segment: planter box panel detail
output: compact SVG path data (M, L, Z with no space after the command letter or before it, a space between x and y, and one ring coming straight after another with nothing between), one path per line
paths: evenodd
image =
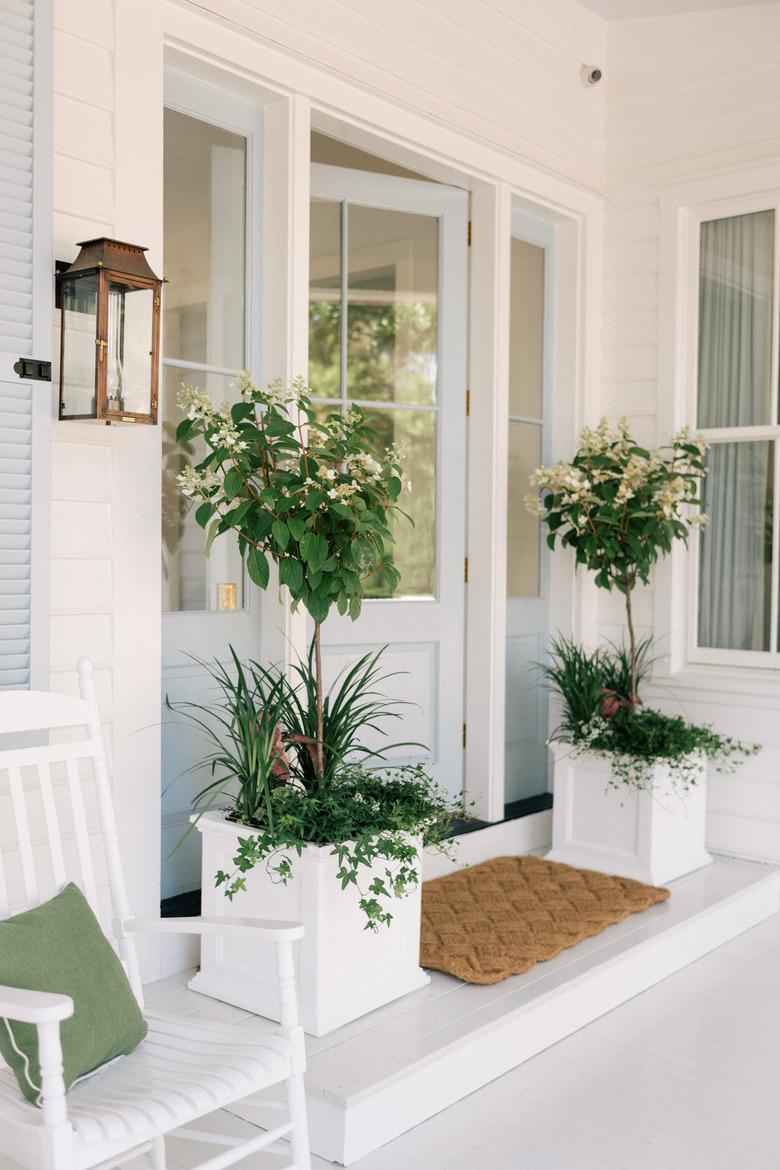
M609 787L611 764L596 756L573 757L570 749L561 746L555 750L554 775L553 844L547 859L602 872L624 876L655 885L662 885L709 863L712 859L705 846L706 810L706 765L702 763L698 782L685 794L675 789L665 768L656 767L651 791Z
M214 884L214 875L220 868L230 872L238 835L251 835L251 830L231 824L219 813L207 813L197 822L203 843L203 913L207 915L246 917L303 922L306 934L297 947L296 961L302 1022L306 1032L316 1037L428 983L430 977L419 967L420 890L392 903L393 922L375 932L364 929L365 918L358 905L359 895L354 887L343 890L336 876L338 864L329 847L306 847L301 856L290 854L294 877L284 886L261 864L247 874L247 889L230 902ZM272 1019L279 1019L275 980L275 954L268 946L207 936L202 939L201 970L190 982L191 988ZM360 883L367 889L375 872L367 870ZM382 859L374 869L383 878L386 864Z

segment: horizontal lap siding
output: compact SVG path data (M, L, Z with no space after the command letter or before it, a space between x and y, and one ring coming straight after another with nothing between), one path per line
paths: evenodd
M585 185L600 189L603 169L604 91L584 86L579 70L584 62L602 64L606 48L606 23L573 0L559 0L554 4L516 4L500 0L397 0L389 5L379 0L295 0L283 6L269 0L207 0L199 5L269 41L359 83L388 98Z
M692 13L681 16L612 23L607 74L607 210L605 225L602 409L612 417L627 415L647 441L664 441L668 436L657 433L656 410L672 389L658 380L660 215L659 196L663 185L686 179L697 179L742 165L780 157L780 73L776 64L780 33L780 8L770 5L750 9ZM688 686L666 687L655 697L661 705L692 720L713 724L721 732L761 743L764 750L732 775L714 775L710 783L708 829L710 847L726 852L780 863L780 730L776 719L780 694L749 694L749 683L735 679L716 691ZM613 638L622 634L620 606L613 598L604 598L600 608L601 631ZM652 630L652 598L646 591L640 607L643 633Z

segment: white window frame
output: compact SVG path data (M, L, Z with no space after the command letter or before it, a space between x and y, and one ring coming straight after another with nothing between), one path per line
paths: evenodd
M700 251L701 224L705 222L769 209L775 212L771 417L778 417L778 382L780 354L780 166L774 164L672 187L661 193L660 337L658 439L664 441L684 424L697 429ZM769 651L752 651L698 646L698 621L700 533L692 533L687 550L678 545L655 573L654 626L667 650L655 672L656 680L699 676L707 670L712 688L724 686L724 674L739 674L750 687L752 679L758 686L780 667L780 653L777 648L780 613L780 423L756 426L703 429L711 444L733 441L768 440L774 442L772 608ZM666 385L673 390L669 395L662 392Z

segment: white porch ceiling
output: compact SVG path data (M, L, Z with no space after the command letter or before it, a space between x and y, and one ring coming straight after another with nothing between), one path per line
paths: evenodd
M647 17L675 15L692 12L745 7L763 6L780 2L779 0L753 0L580 0L583 5L604 18L611 21L623 20Z

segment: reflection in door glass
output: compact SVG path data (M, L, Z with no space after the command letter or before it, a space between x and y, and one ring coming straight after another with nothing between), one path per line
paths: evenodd
M207 455L208 449L203 439L199 436L182 444L175 441L175 427L171 426L163 432L162 543L163 553L163 612L242 609L243 605L243 565L236 541L226 538L214 541L209 556L205 555L205 533L194 517L200 501L183 497L176 477L187 466L194 467ZM182 380L207 391L217 404L234 396L231 376L196 372L173 366L165 366L161 402L165 418L176 418L176 399Z
M505 734L506 764L506 801L510 804L547 791L547 697L537 666L544 659L547 630L547 601L543 584L540 522L526 511L523 499L529 491L529 474L542 462L544 382L544 249L513 238L511 248L510 349L510 379L508 436L506 697Z
M366 596L375 598L398 597L434 597L436 590L435 572L436 526L436 434L437 414L428 411L373 409L367 411L369 419L380 435L380 449L396 443L405 448L404 468L406 481L398 504L414 523L402 516L396 516L390 524L395 537L393 557L401 572L401 580L393 595L389 592L381 573L367 583Z
M430 406L436 403L437 361L438 220L432 217L355 205L348 208L348 265L347 388L350 399L373 400Z
M390 522L396 539L394 557L402 578L392 595L380 572L368 583L366 594L372 598L426 598L436 596L438 379L438 218L316 199L311 206L309 323L309 381L316 397L324 400L323 412L358 401L377 427L379 451L397 442L406 448L407 485L398 505L413 519L413 525L402 515ZM342 258L348 257L348 273L343 272Z
M175 430L182 417L176 399L182 381L208 391L216 404L236 399L235 376L245 363L245 213L247 145L245 137L173 110L165 110L164 225L165 272L169 282L164 300L163 366L164 372L161 412L163 439L163 528L162 539L163 612L239 609L243 607L243 566L235 540L218 540L206 556L206 533L195 521L196 504L182 496L175 478L185 465L194 466L207 454L202 442L176 448Z
M508 442L508 499L509 503L507 533L507 594L509 598L537 597L540 593L540 521L526 510L522 501L529 490L529 476L542 461L541 441L542 429L540 425L510 420Z
M310 248L309 337L309 369L308 380L315 396L333 400L341 397L341 227L342 204L333 201L313 200L311 205Z

